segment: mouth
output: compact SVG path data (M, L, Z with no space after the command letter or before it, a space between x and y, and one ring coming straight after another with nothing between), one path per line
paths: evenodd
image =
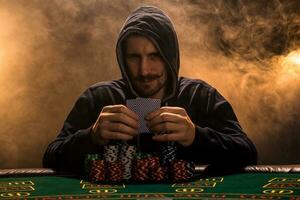
M156 75L158 76L144 77L139 77L137 80L138 82L146 84L154 81L160 78L162 76Z
M145 79L143 80L139 80L139 82L144 83L149 83L157 79Z
M151 78L141 78L137 79L137 83L138 82L141 84L147 84L152 82L158 79L155 77Z

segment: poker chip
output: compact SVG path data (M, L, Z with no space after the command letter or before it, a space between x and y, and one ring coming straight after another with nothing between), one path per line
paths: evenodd
M152 171L156 170L160 165L160 161L158 156L150 156L146 159L148 159L149 165L149 169Z
M105 179L105 167L104 160L103 160L97 159L99 160L92 160L91 163L91 167L89 175L89 180L92 182L104 181Z
M195 176L195 163L191 161L190 160L187 164L187 174L189 178L191 178Z
M158 156L152 156L148 158L147 157L148 161L149 167L151 179L153 181L159 181L166 180L167 178L167 174L168 168L160 165L160 161Z
M117 161L113 162L107 162L107 168L106 173L107 171L107 176L106 176L108 181L115 182L120 182L123 178L123 167L121 162L120 161Z
M135 159L134 161L134 165L132 169L133 180L138 181L146 181L150 179L149 174L150 170L149 165L150 164L149 159L149 155L142 154L138 154Z
M157 166L154 171L153 169L151 172L151 180L156 181L160 181L167 180L168 178L168 167L164 166Z
M85 173L87 176L88 177L90 173L91 166L91 162L94 160L100 159L100 155L98 154L88 154L85 156L84 165L84 169Z
M132 164L136 151L136 147L131 145L130 145L125 144L121 146L121 149L120 158L123 168L123 178L124 180L128 180L131 179L132 175L131 170L132 172Z
M104 149L103 153L104 159L106 162L111 162L109 163L116 162L118 160L119 154L119 150L120 146L118 145L107 145L103 147L105 148Z
M160 160L162 165L166 166L175 160L175 159L177 155L177 148L174 142L171 143L165 144L164 144L160 146Z
M180 181L187 180L193 177L194 175L194 173L195 167L193 162L191 162L184 160L175 160L175 162L174 160L170 166L171 176L171 177L173 181Z

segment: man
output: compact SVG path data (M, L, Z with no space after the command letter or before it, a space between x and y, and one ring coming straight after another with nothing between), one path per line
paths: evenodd
M44 166L59 169L82 173L84 164L84 156L88 154L101 152L103 146L115 140L132 141L138 134L138 115L125 106L127 99L133 99L137 97L143 97L161 99L161 108L147 115L145 119L149 128L154 135L142 142L141 146L150 151L155 144L171 141L175 142L178 150L178 156L202 164L242 166L257 163L256 148L243 131L229 103L212 87L200 80L194 80L182 77L178 78L179 64L179 48L176 33L168 16L156 7L142 6L135 10L127 19L119 35L116 50L118 62L122 73L122 79L108 82L104 82L93 85L82 94L68 116L59 135L48 147L45 153L43 162Z

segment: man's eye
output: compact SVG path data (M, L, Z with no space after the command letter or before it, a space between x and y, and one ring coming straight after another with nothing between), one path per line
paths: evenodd
M161 59L161 56L159 54L155 53L150 55L150 59L155 60Z
M139 59L139 56L137 55L127 55L126 57L128 58L126 59L135 60Z

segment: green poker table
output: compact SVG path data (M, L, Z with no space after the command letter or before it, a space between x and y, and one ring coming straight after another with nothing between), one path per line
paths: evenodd
M289 199L300 200L300 165L270 166L258 165L260 166L248 166L240 169L230 170L212 170L207 166L196 166L197 176L192 180L185 182L173 183L169 182L163 183L137 183L99 184L88 182L87 180L68 174L59 173L51 169L42 168L40 169L4 169L0 170L0 199L30 199L41 200L86 199L140 199L138 200L147 199L149 200L154 199L172 200L179 199Z

